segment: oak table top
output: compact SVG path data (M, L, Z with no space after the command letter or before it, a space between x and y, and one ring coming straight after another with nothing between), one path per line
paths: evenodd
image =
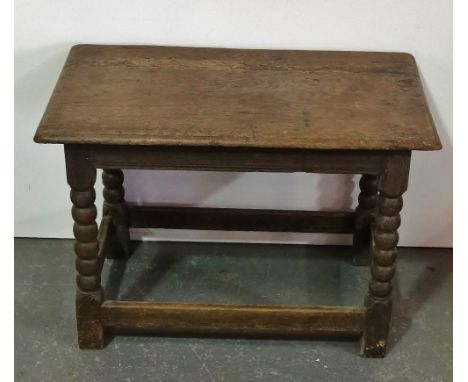
M376 150L434 150L442 148L424 96L414 57L405 53L258 50L140 46L78 45L72 48L36 134L35 141L42 143L125 145L205 146L302 149Z

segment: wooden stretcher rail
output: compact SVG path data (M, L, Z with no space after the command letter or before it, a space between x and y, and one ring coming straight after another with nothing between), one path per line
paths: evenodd
M103 326L110 332L136 333L187 334L195 334L246 336L311 337L323 335L340 336L358 336L363 332L365 311L363 307L342 307L324 306L306 307L284 306L215 305L187 303L119 301L108 300L103 303L101 309L101 318Z
M130 220L130 226L136 228L160 228L240 231L288 232L311 233L352 233L354 228L355 212L312 211L269 210L253 209L213 208L179 207L168 207L138 206L129 204Z

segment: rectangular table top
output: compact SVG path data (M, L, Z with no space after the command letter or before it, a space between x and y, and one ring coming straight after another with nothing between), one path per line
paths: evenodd
M133 46L76 45L70 53L34 139L41 143L130 145L168 145L311 149L418 150L435 150L441 147L422 89L415 60L410 54L400 53L259 50Z

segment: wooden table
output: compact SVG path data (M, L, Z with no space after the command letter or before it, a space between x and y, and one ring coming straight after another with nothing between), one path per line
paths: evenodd
M134 46L78 45L72 48L34 139L40 143L64 144L68 182L70 186L74 226L77 278L76 310L79 346L84 349L103 348L105 332L121 333L132 332L168 334L246 335L265 336L355 336L361 338L361 356L380 357L385 354L391 314L391 283L394 273L403 193L407 188L411 150L436 150L442 148L424 97L414 57L402 53L247 50ZM362 307L308 306L245 306L105 300L100 278L104 257L129 257L129 227L158 227L188 229L348 233L354 235L354 264L367 264L371 256L371 274L368 294ZM125 202L122 168L231 171L248 171L361 174L359 202L355 212L302 211L134 206ZM95 184L97 167L103 169L104 195L103 218L99 228L96 223Z

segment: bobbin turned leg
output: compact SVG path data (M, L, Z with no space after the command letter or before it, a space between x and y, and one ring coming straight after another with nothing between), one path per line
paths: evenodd
M104 169L102 176L104 186L103 193L104 198L103 215L111 217L111 226L109 232L109 246L105 256L108 258L128 258L130 254L129 239L128 208L124 198L125 194L123 186L124 176L122 171L117 169Z
M103 300L103 291L101 285L98 233L98 228L95 220L97 212L94 202L95 196L94 184L96 179L96 169L86 158L66 149L65 154L66 158L67 180L71 188L70 198L73 204L72 215L75 222L73 228L75 239L76 266L77 274L76 311L79 347L83 349L98 349L103 347L103 336L104 332L100 318L101 304Z
M392 280L395 270L395 263L397 252L398 234L397 230L400 224L400 217L399 213L403 205L402 196L407 187L410 159L410 152L391 156L382 174L379 186L379 196L377 204L377 212L373 229L373 240L372 253L371 276L368 295L365 302L366 310L365 328L361 341L361 355L367 357L383 357L386 352L392 306L391 298Z
M371 226L376 207L377 195L378 177L374 175L363 174L359 182L360 190L361 190L358 199L358 205L356 209L356 216L353 240L353 265L369 265L370 261Z

